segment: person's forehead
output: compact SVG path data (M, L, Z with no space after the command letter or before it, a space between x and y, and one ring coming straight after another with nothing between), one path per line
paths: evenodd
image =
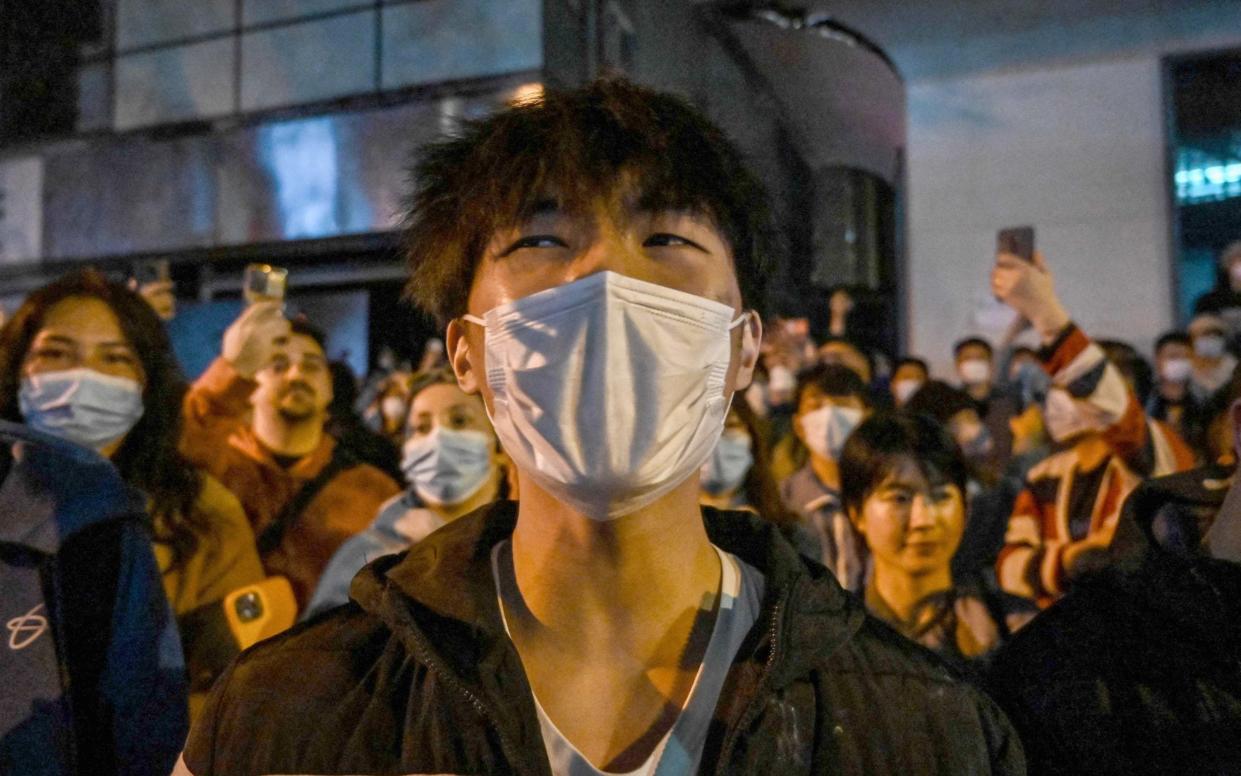
M913 363L904 363L897 367L893 377L910 374L925 375L926 371L921 365Z
M986 358L989 354L987 348L978 343L969 343L962 346L959 350L957 357L958 359L975 358Z
M119 319L111 307L101 300L93 297L72 297L60 301L47 310L36 338L58 338L70 340L82 345L114 343L129 346L129 342L121 328Z
M813 401L821 405L832 405L852 407L859 406L863 403L859 397L847 394L829 394L816 384L810 383L803 390L800 397L801 401L806 402Z
M934 485L928 479L923 469L911 455L903 454L892 457L886 461L883 475L878 484L876 490L895 488L905 488L921 490Z
M305 334L294 333L289 339L287 350L289 357L293 359L309 359L326 361L326 356L322 348L314 338Z

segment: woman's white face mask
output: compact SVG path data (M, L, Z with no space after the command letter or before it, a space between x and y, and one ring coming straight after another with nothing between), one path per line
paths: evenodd
M731 331L748 318L719 302L605 270L491 309L481 318L465 315L465 320L485 327L487 379L494 400L489 414L503 447L520 472L565 504L593 520L612 520L646 506L684 482L709 459L722 431L730 400L723 394L731 356Z
M480 431L466 429L458 430L439 427L430 433L411 438L404 444L401 468L416 494L426 503L437 506L455 506L473 497L491 479L494 468L493 456L494 440L490 435Z
M95 450L101 450L125 437L140 420L144 412L142 385L129 378L107 375L85 367L66 370L34 373L23 378L19 390L19 408L25 423L35 429Z

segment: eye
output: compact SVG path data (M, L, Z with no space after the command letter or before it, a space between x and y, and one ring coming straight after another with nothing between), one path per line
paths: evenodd
M109 352L105 357L105 361L110 364L133 366L137 364L137 360L135 356L130 353L121 351Z
M951 501L953 498L953 493L952 489L945 487L941 487L932 491L931 496L932 500L937 504L944 504Z
M909 493L904 491L889 491L884 497L885 501L895 506L905 506L911 503L911 497Z
M432 422L423 419L415 424L412 429L415 435L425 435L431 433L432 429Z
M470 420L469 416L465 412L457 410L451 413L449 417L449 426L455 429L459 429L467 426Z
M503 257L522 249L559 248L568 248L567 243L556 235L548 234L537 234L520 237L500 254Z
M701 251L706 252L705 248L697 243L687 238L675 234L667 233L656 233L647 238L643 243L644 247L690 247Z

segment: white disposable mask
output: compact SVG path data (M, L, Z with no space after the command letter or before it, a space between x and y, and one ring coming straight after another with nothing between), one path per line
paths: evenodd
M891 391L897 406L904 406L922 386L924 381L913 379L902 379L894 381L891 385Z
M863 419L863 411L859 409L839 406L829 404L807 413L799 418L806 445L821 457L834 460L838 459L847 438Z
M1088 431L1098 430L1099 426L1092 414L1085 411L1084 403L1076 401L1068 391L1058 386L1053 386L1047 393L1043 413L1045 426L1052 439L1057 442L1066 442Z
M144 410L141 384L132 379L104 374L88 368L77 368L69 370L31 374L22 379L19 391L19 408L25 423L35 429L96 450L102 449L127 435L142 417Z
M769 371L769 389L771 392L790 393L796 388L796 378L792 371L788 367L781 365L775 365Z
M711 456L701 468L701 488L709 494L716 496L734 492L740 487L753 463L752 442L748 433L739 429L723 432Z
M1214 334L1208 334L1197 337L1193 341L1193 347L1195 354L1202 358L1212 359L1221 357L1224 353L1226 344L1225 339L1221 336Z
M439 427L426 436L412 437L404 444L401 468L417 495L426 503L439 506L460 504L473 496L486 484L493 471L491 452L495 442L490 435L476 430L456 430Z
M731 330L746 320L722 303L605 270L492 309L481 319L465 315L466 320L485 326L486 372L494 400L489 412L502 445L520 471L565 504L594 520L612 520L646 506L684 482L711 454L722 431L729 404L723 393L731 354Z
M987 383L991 377L991 366L988 361L981 359L969 359L958 363L958 373L963 384L969 386Z
M1172 383L1179 383L1188 381L1192 373L1192 363L1189 359L1183 358L1171 358L1164 361L1160 369L1160 376L1162 380Z
M383 417L388 423L397 423L404 420L407 408L406 401L399 396L388 396L383 399L380 404L380 410Z

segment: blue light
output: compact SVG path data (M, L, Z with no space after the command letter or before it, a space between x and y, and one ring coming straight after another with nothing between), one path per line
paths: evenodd
M281 232L285 239L314 238L341 234L337 208L337 200L339 177L335 126L330 116L265 125L259 132L260 156L273 181L279 210Z

